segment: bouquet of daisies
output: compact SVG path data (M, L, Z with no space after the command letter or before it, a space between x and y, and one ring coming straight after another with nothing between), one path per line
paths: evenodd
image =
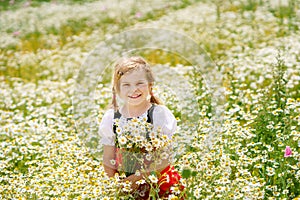
M161 162L165 161L171 158L170 153L171 139L167 135L163 134L160 127L154 128L152 124L147 122L147 118L133 118L129 120L124 124L121 124L119 119L115 120L117 138L116 136L116 145L117 149L116 158L116 162L119 173L124 173L128 176L137 172L140 172L148 170L155 171L155 167L161 164Z

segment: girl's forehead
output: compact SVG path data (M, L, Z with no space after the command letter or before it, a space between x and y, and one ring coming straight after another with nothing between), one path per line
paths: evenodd
M145 70L141 69L136 69L138 70L133 70L128 72L123 75L122 76L120 79L121 82L130 82L138 80L146 80L146 74Z

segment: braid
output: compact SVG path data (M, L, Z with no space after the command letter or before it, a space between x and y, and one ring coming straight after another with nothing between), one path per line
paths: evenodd
M113 92L112 105L115 111L119 108L118 107L116 97L116 93L114 87L112 91Z
M155 97L152 91L152 87L150 90L150 95L151 95L150 99L150 103L153 103L159 105L163 104L161 100L159 98Z

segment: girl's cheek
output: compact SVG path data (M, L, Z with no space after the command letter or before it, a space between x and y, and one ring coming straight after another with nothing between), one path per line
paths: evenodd
M123 88L120 92L123 94L127 94L129 90L129 88Z
M120 92L122 92L126 91L126 87L121 87L120 90Z

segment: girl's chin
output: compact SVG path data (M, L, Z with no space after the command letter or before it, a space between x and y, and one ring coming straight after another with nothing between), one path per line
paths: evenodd
M140 101L128 101L128 104L131 105L137 105L135 106L142 104L142 102Z
M133 105L138 105L148 102L147 99L137 98L135 99L128 99L127 103L128 101L128 104Z

